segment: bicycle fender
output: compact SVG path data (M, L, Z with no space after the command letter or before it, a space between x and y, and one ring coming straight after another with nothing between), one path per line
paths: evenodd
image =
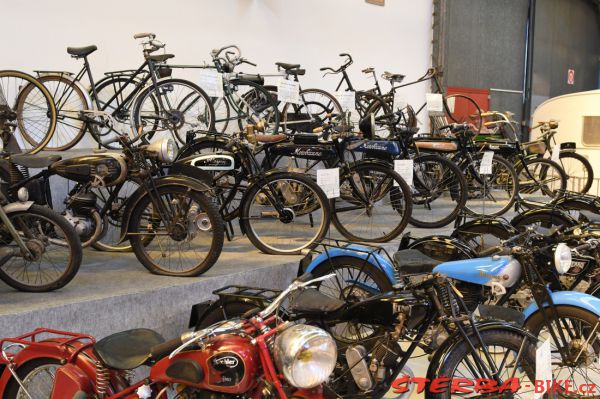
M363 260L384 273L393 286L399 282L396 276L396 271L394 265L387 259L381 255L361 246L353 244L343 248L329 248L310 262L304 271L312 273L316 268L330 259L338 257L351 257Z
M600 298L584 293L572 291L561 291L557 292L551 292L550 296L554 305L567 305L580 308L588 311L594 314L600 318ZM527 322L539 309L537 303L533 302L523 311L527 324ZM544 308L548 308L548 304L544 303Z
M32 201L19 202L21 201L17 202L13 202L3 206L3 210L8 214L16 212L25 211L26 211L35 203Z
M579 224L579 222L568 213L564 210L559 208L538 208L536 209L530 209L517 215L511 220L510 224L515 227L519 227L522 221L526 216L535 215L549 214L552 216L556 216L567 219L571 223L571 227Z
M468 232L485 233L488 227L496 227L505 231L506 235L503 239L507 239L519 233L517 229L511 224L510 224L501 218L497 219L489 219L475 219L465 223L459 226L455 229L451 235L452 237L456 237L457 233L464 231ZM516 216L519 217L520 215Z

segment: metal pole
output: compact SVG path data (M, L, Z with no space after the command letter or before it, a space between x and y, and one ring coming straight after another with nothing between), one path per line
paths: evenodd
M535 20L536 0L529 0L528 18L526 32L524 76L523 89L523 100L522 121L521 125L522 133L522 140L526 142L529 138L529 124L531 117L532 93L533 63Z

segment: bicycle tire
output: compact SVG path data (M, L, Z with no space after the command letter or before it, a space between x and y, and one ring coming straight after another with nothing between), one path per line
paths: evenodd
M561 166L557 163L549 159L543 158L526 158L524 163L519 161L514 169L519 177L519 193L520 203L529 208L537 207L541 204L545 204L552 203L559 199L566 189L568 178ZM541 164L539 167L539 174L543 180L550 169L553 169L557 175L554 179L560 179L560 187L553 189L548 187L542 183L541 185L536 176L530 176L531 172L529 167L536 164ZM541 198L541 202L524 199L523 194L532 192L535 193L538 189L542 191L542 194L551 198ZM531 183L531 177L533 178L535 182ZM526 166L529 173L525 172Z
M346 238L351 241L372 242L380 243L390 241L402 233L408 224L412 210L412 200L410 188L401 176L390 167L368 162L359 162L350 166L347 171L342 170L340 180L340 198L331 199L332 222L338 231ZM346 219L342 210L345 206L344 202L356 207L360 206L360 200L356 201L357 197L361 197L365 194L376 194L376 198L368 198L369 202L366 209L360 214L366 214L369 218L369 224L365 221L358 221L356 216L349 221L340 219ZM392 213L381 216L375 228L383 234L373 237L359 234L350 227L355 225L359 229L373 225L372 219L376 212L383 209L383 200L389 195L391 203ZM369 175L374 172L385 176L380 183L375 181L376 186L369 180ZM387 190L382 194L376 189L384 183L388 185ZM398 216L399 206L403 207L400 219ZM394 224L382 226L382 221ZM359 178L359 182L355 182L358 174ZM373 187L373 192L366 193ZM356 194L356 190L362 191ZM365 187L361 187L363 182Z
M152 85L147 87L138 95L133 107L131 115L131 124L136 132L140 132L140 127L144 130L144 123L141 119L148 120L159 120L158 130L169 130L174 137L182 144L186 143L186 135L187 131L180 133L180 129L185 125L193 130L213 131L215 122L215 113L212 103L212 99L197 85L192 82L182 79L171 78L159 80L155 86ZM178 107L184 105L188 107L193 106L202 98L204 104L200 104L202 109L198 115L191 117L204 125L200 127L186 121L185 115L181 116L175 121L168 121L163 115L150 115L142 116L142 109L146 100L155 96L157 91L163 93L170 92L174 92L173 86L177 85L184 86L196 92L197 97L192 98L193 93L189 93L181 100L176 100ZM180 111L179 108L171 108L168 111L177 116ZM166 111L158 109L160 114Z
M300 254L303 249L313 249L328 231L331 217L329 201L320 187L309 177L297 173L277 172L264 177L255 184L250 186L244 197L240 209L240 223L242 230L255 247L264 253L282 255ZM267 219L275 219L270 215L271 211L260 211L260 218L251 216L251 207L256 199L257 204L270 202L269 198L263 199L259 195L265 196L263 187L270 186L279 181L285 183L284 187L276 187L275 191L286 202L283 191L290 187L294 194L301 185L307 188L311 193L301 191L299 201L294 195L286 208L287 213L293 216L291 222L279 221L283 224L293 223L296 218L298 202L301 206L306 200L310 202L309 210L300 216L308 216L308 226L303 219L303 225L297 231L304 232L313 227L313 213L320 208L322 213L321 220L314 234L304 243L299 243L296 247L289 248L278 245L266 243L256 231L256 225L252 224L252 220ZM278 240L282 238L290 242L280 231L276 231L273 227L269 227L265 230ZM269 188L271 195L274 189ZM318 202L315 207L314 200Z
M559 155L560 164L563 169L565 173L570 179L575 177L575 173L580 173L582 170L586 176L584 176L585 181L582 188L578 190L572 190L584 194L588 193L592 186L594 178L594 171L592 166L588 159L582 155L578 153L571 151L561 151ZM565 164L563 160L569 159L569 158L574 160L582 165L579 167L574 167L574 171L568 170L565 168Z
M23 93L28 90L27 94L36 87L41 92L47 108L45 115L48 120L48 126L40 140L36 140L28 141L24 135L21 139L33 146L31 149L22 149L24 153L36 154L43 150L51 139L56 129L57 121L57 112L53 97L46 87L34 77L28 74L19 71L11 70L0 71L0 92L4 98L7 96L8 88L4 86L2 79L13 77L24 80L29 83L24 88L19 87L15 102L8 98L4 99L9 103L13 103L18 106L14 110L17 115L17 124L19 132L26 131L24 124L23 106L26 102Z
M443 103L446 114L453 123L468 123L470 125L470 130L480 134L483 124L482 115L482 110L475 100L466 95L460 94L453 94L451 95L443 96ZM465 101L472 110L473 114L468 115L466 119L464 115L461 119L456 110L456 100L461 98L461 101ZM448 100L454 99L454 105L449 105ZM464 105L457 108L463 109Z
M82 259L82 248L80 240L72 225L63 217L49 208L34 204L29 209L22 211L17 211L8 213L9 218L13 219L30 215L37 216L49 221L60 229L63 234L59 236L68 248L69 258L66 266L63 272L53 281L39 285L33 285L18 281L7 273L10 266L6 263L0 267L0 279L10 286L21 291L30 292L46 292L59 289L67 285L76 275L81 265ZM56 270L56 262L50 261L50 262ZM19 223L13 223L19 231ZM43 275L48 276L48 271ZM2 237L7 237L3 233ZM47 242L42 240L35 240L38 241Z
M270 108L272 110L269 114L272 119L267 120L268 131L265 127L265 133L278 134L280 123L280 115L277 103L270 92L262 86L254 82L241 79L233 79L229 82L237 87L242 86L248 86L253 89L240 95L242 101L250 102L259 101L258 106L260 107L264 107L263 111ZM240 131L244 131L246 126L242 121L238 113L237 124ZM256 125L253 120L245 120L250 125ZM258 101L256 97L260 97Z
M307 95L312 94L325 97L327 102L326 104L316 101L305 101L305 104L294 104L286 103L283 108L280 114L280 124L282 124L284 132L288 130L288 123L294 119L288 116L290 111L294 114L301 117L304 113L308 112L311 120L297 125L301 128L292 127L289 131L296 132L303 132L312 133L314 128L321 127L328 114L337 115L341 115L343 111L342 107L335 97L326 91L319 89L305 89L300 91L300 95L301 99L305 99ZM312 105L320 108L319 115L315 118L311 110L303 111L304 105L308 107Z

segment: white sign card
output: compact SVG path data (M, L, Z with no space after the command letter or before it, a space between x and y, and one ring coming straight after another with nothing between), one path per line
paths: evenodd
M300 97L300 93L299 82L297 82L282 78L278 81L277 86L277 95L280 102L297 104L301 104Z
M434 93L426 93L426 97L427 107L428 112L443 112L443 99L442 94Z
M339 168L331 168L327 169L317 169L317 183L325 193L328 198L338 198L340 194Z
M550 341L546 339L536 350L536 375L535 377L536 381L544 381L544 386L546 383L546 381L552 381L552 365L551 352ZM534 392L534 399L538 399L543 397L545 392L538 392Z
M552 151L551 160L555 162L560 164L560 143L558 143L553 149Z
M490 151L485 151L483 154L482 160L481 161L479 173L483 175L488 174L492 174L492 159L493 161L494 152Z
M335 94L336 99L337 99L341 106L343 111L354 111L355 107L355 92L353 91L337 91Z
M405 160L394 160L394 171L400 175L410 187L413 185L414 163L412 159L407 159ZM395 181L393 186L399 186Z
M206 68L200 70L199 86L206 92L208 96L220 98L224 96L223 89L223 77L221 73L214 69Z

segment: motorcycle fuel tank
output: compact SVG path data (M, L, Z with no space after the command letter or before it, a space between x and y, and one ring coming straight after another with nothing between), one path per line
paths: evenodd
M151 380L173 383L180 383L198 389L233 394L242 394L252 389L259 380L259 355L257 346L251 344L249 339L233 335L223 335L215 338L206 344L204 349L182 352L171 359L165 358L160 361L151 369Z
M520 278L522 269L520 264L517 260L510 256L496 256L492 257L479 258L447 262L440 264L433 269L433 273L439 273L456 280L483 285L490 286L495 282L500 284L505 287L510 287L516 283Z
M125 178L127 174L127 165L124 158L121 154L117 154L103 153L104 154L85 155L59 161L52 164L48 169L52 172L67 179L81 183L91 182L98 186L112 186L121 183Z

